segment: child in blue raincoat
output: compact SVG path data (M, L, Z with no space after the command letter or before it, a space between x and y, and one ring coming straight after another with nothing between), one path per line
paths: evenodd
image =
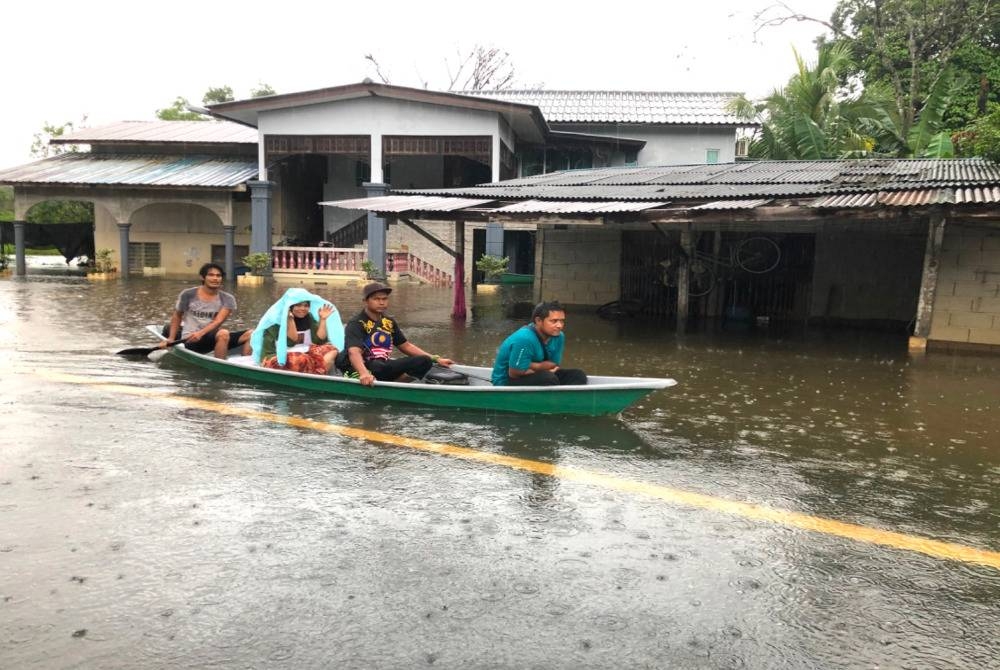
M326 300L300 288L291 288L263 315L251 339L255 360L259 365L269 368L324 375L333 367L333 361L343 347L344 329L337 309ZM307 345L307 350L288 351L297 345Z

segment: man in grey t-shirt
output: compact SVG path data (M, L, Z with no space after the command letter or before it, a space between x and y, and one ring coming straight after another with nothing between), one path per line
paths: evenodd
M199 271L203 285L186 289L179 294L166 334L167 338L161 346L179 338L183 339L186 349L200 353L214 352L215 358L226 359L229 349L242 345L243 355L249 355L251 330L230 331L220 327L237 306L234 296L221 290L224 275L222 267L214 263L205 263Z

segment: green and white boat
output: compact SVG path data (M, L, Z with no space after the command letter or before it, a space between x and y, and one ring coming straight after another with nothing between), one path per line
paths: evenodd
M544 387L520 387L492 386L489 380L492 369L454 364L451 369L469 376L469 385L446 385L418 381L407 383L378 381L371 387L362 386L358 380L333 374L324 376L265 368L257 365L250 356L232 356L226 360L218 359L211 354L195 353L178 344L169 349L172 355L201 368L249 382L377 402L401 402L432 406L504 412L595 416L617 414L636 401L654 391L674 386L677 381L667 378L590 376L587 385Z

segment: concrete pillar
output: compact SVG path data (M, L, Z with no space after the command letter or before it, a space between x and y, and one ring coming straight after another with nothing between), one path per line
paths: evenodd
M131 223L118 223L119 234L120 260L119 277L122 279L127 279L129 275L129 234Z
M494 222L488 222L486 227L485 248L485 253L490 256L503 257L504 244L504 231L501 224Z
M387 225L384 219L369 210L367 217L368 240L367 245L368 258L374 265L377 273L382 277L386 276ZM367 182L363 183L368 198L384 196L389 189L389 185L381 183Z
M936 293L939 265L945 226L945 217L940 213L933 213L930 218L928 224L928 231L921 284L913 336L909 338L909 349L911 353L921 353L926 351L927 344L933 312L933 306Z
M692 233L688 227L680 232L680 242L683 252L679 257L677 280L677 314L676 329L678 334L684 334L686 330L689 312L689 305L690 259L693 255Z
M22 277L26 275L25 244L25 221L13 221L14 234L15 254L15 276L20 276Z
M251 191L251 237L250 252L272 254L272 249L271 209L272 201L273 182L267 181L247 181Z
M224 267L225 274L227 281L235 282L234 245L235 226L231 225L224 225L224 242L225 246Z

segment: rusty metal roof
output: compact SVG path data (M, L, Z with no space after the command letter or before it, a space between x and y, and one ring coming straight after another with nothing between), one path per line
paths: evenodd
M504 90L500 91L465 91L462 95L475 96L507 102L537 106L549 123L618 123L732 125L744 126L749 124L727 110L727 104L739 93L721 92L693 93L652 91L573 90Z
M50 143L57 144L153 143L219 144L224 143L249 144L258 144L258 130L240 124L224 121L159 121L123 121L92 128L82 128L66 135L50 139Z
M195 187L200 188L233 188L258 177L258 166L256 161L229 159L214 156L142 155L67 153L0 172L0 184L66 184Z
M751 200L727 200L715 201L704 204L691 207L692 210L723 210L752 209L763 206L773 201L770 199L753 199Z
M447 212L472 207L478 207L491 202L496 198L484 199L454 198L442 197L431 197L411 195L392 195L375 197L322 202L318 204L347 209L360 209L383 212L423 211L430 212Z

